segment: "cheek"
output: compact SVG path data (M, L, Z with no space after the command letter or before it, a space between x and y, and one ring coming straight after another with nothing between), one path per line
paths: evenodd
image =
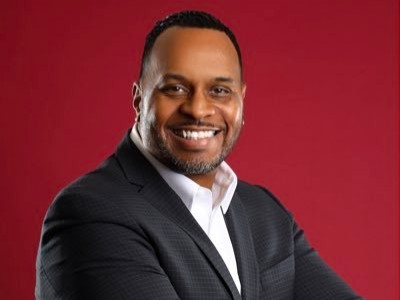
M159 130L163 131L164 127L168 121L172 118L177 109L171 102L171 100L167 101L164 99L156 99L153 103L153 104L150 108L150 114L152 117L152 122L157 125L156 126Z
M239 101L233 105L228 106L223 109L223 114L225 121L227 124L231 129L235 129L241 126L242 121L243 117L243 106L241 101Z

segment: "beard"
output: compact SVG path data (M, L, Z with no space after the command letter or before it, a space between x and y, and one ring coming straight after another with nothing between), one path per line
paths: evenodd
M205 160L201 158L184 159L175 155L173 151L167 144L165 140L154 126L150 126L150 135L154 137L153 143L158 147L158 153L154 156L161 162L173 171L186 175L202 175L207 174L215 170L225 159L231 151L239 136L241 131L241 126L237 128L232 137L228 141L225 136L223 145L220 153L210 160ZM218 134L225 134L225 132L221 132Z

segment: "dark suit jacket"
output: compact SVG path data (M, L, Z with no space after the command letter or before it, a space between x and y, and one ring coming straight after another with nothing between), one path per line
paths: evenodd
M36 299L205 299L210 300L225 299L324 299L360 299L321 259L309 245L301 229L296 225L291 214L264 188L239 182L230 206L225 216L226 222L235 252L242 289L239 293L219 253L180 199L134 145L127 135L119 146L115 154L110 157L96 170L80 178L61 191L49 209L45 218L37 262Z

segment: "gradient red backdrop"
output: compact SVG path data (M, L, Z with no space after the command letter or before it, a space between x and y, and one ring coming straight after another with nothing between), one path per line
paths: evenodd
M134 119L130 94L131 84L136 78L145 35L155 20L173 11L184 9L203 9L215 14L233 28L242 47L248 92L245 101L245 127L240 140L229 161L242 179L269 187L294 214L319 252L357 291L371 300L397 300L399 275L398 177L398 2L394 0L330 0L288 0L256 2L198 1L73 1L31 1L2 1L0 8L1 150L0 247L0 299L32 299L35 279L35 259L41 225L46 209L59 189L79 175L93 168L110 154Z

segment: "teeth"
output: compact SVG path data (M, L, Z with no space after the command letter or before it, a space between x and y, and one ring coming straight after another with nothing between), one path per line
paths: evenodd
M200 139L209 138L215 135L215 131L214 130L204 131L195 131L183 130L181 131L175 131L176 134L186 139L191 139L196 140Z

